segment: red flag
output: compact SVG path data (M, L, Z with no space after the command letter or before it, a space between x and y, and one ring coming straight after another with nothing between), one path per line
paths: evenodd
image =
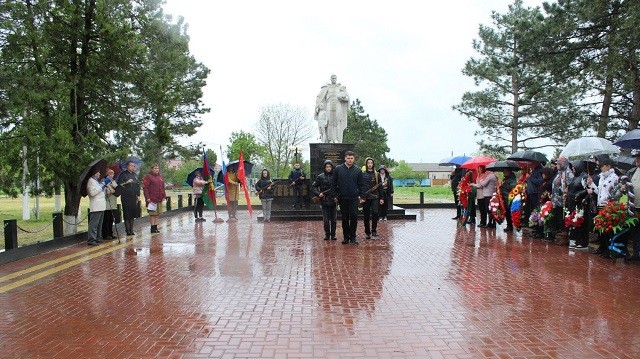
M202 195L203 201L207 206L208 208L213 209L216 205L216 200L214 187L212 175L210 170L210 166L207 158L206 153L203 148L203 179L208 182L203 189Z
M241 149L239 156L239 161L237 175L239 180L242 185L244 191L246 203L247 203L247 206L250 216L252 216L252 209L250 201L249 193L247 188L245 168L244 167L244 162L243 153Z

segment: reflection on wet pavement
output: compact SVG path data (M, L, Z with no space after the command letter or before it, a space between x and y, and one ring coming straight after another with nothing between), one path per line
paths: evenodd
M491 357L510 358L640 358L640 342L636 319L640 313L640 264L609 260L500 230L458 227L447 209L417 210L417 221L386 221L379 224L380 239L365 241L361 222L359 228L360 246L343 245L338 241L324 241L321 222L258 223L244 212L237 223L194 222L188 212L162 220L161 233L150 237L144 227L125 247L116 246L95 258L82 253L87 247L79 245L0 267L0 286L25 281L0 293L0 346L4 357L107 357L112 358L171 357L257 357L372 358L376 357L463 358ZM64 266L53 262L41 276L37 270L14 278L8 275L74 253L84 260Z

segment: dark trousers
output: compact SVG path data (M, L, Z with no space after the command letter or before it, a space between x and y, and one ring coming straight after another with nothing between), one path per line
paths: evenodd
M303 200L302 193L302 189L301 185L294 185L292 189L294 198L293 197L293 202L292 207L296 207L298 204L300 208L302 208L304 203Z
M358 210L358 199L340 199L339 204L341 213L341 217L343 234L345 240L350 240L355 241L356 237L357 224Z
M107 239L113 236L113 229L115 210L111 210L109 209L104 211L104 212L101 231L102 231L102 238L107 238Z
M478 198L477 201L478 206L480 213L480 224L482 225L486 225L487 221L488 207L486 198L482 197L484 198Z
M457 192L457 190L455 190L451 192L453 192L454 202L456 206L456 218L460 218L462 209L461 206Z
M553 224L552 230L556 232L560 232L565 230L564 221L564 207L554 207L552 211L553 216L552 218Z
M539 200L540 195L537 193L527 193L526 198L525 205L523 211L523 217L528 221L532 212L540 205Z
M199 196L195 198L194 213L194 217L197 218L201 218L203 217L203 213L204 203L203 198L200 196Z
M363 212L364 220L365 234L369 235L373 232L370 231L377 232L377 226L379 218L378 210L379 208L379 198L373 198L371 199L367 199L363 204Z
M337 205L323 205L321 206L323 219L323 224L325 235L328 236L335 237L336 233L337 215Z
M504 197L503 200L505 207L505 217L507 225L506 228L512 229L513 227L513 220L511 214L510 206L508 202L508 200L504 200Z

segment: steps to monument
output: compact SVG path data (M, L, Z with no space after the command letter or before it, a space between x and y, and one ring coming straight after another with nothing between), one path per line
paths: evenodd
M322 212L319 206L318 207L304 208L300 210L296 209L288 209L272 210L271 219L273 221L309 221L322 220ZM410 213L406 213L405 209L397 206L393 206L393 209L389 209L387 213L387 220L416 220L416 214ZM260 223L264 220L262 213L260 213L257 218ZM363 218L362 212L359 212L359 219ZM338 209L338 217L340 217L340 212Z

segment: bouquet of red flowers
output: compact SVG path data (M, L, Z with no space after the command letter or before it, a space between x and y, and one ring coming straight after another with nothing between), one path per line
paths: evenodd
M581 210L575 210L571 212L567 212L567 214L564 219L564 223L566 228L573 228L571 229L579 228L583 225L584 221L584 210L580 209Z
M499 188L498 191L494 193L489 202L489 207L491 215L495 220L498 224L502 224L505 218L505 209L504 204L502 200L502 196L500 195Z
M468 199L472 189L470 185L470 177L472 176L466 175L465 175L460 182L458 186L458 195L460 203L461 204L463 208L467 208L468 204Z
M634 216L629 215L626 204L620 202L610 201L599 211L597 216L594 219L594 229L602 233L608 233L613 232L614 234L624 229L625 227L629 227L638 222L638 219Z

